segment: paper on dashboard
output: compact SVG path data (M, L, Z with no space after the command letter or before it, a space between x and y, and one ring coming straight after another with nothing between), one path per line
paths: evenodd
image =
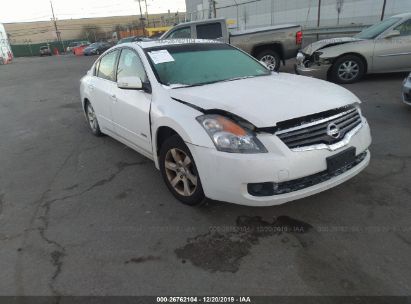
M172 56L168 51L169 50L159 50L157 51L152 51L148 53L150 57L154 63L155 64L165 63L170 62L174 62L174 58Z

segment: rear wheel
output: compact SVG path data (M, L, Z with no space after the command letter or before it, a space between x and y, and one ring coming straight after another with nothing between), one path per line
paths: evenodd
M174 135L166 140L161 146L159 159L160 163L160 169L164 180L169 190L178 200L187 205L194 206L201 204L205 200L205 196L194 160L188 148L182 139L178 135Z
M98 123L97 116L90 102L87 102L86 107L86 111L87 121L88 121L91 132L96 136L102 136L102 134Z
M348 55L337 59L334 63L331 69L331 77L333 81L342 84L348 84L356 82L360 80L364 76L365 72L365 66L364 62L360 57L353 55Z
M270 69L272 71L277 71L280 69L281 59L278 53L272 50L266 50L259 53L256 58L260 61L265 63L269 70Z

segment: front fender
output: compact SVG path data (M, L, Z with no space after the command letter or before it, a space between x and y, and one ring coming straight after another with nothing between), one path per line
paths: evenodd
M196 117L204 114L191 107L172 100L169 100L157 105L153 104L151 111L151 119L152 139L155 165L158 168L157 142L158 132L161 127L167 127L173 130L187 143L198 146L209 148L215 148L215 147L209 136L197 120Z
M349 43L324 48L317 51L322 53L319 58L332 59L340 57L346 54L357 54L365 59L368 66L371 64L372 60L374 45L373 41L359 41L355 42Z

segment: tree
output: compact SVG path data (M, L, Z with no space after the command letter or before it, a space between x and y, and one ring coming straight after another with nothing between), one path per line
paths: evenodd
M85 25L84 27L83 25L79 38L84 39L86 39L91 42L96 42L103 38L105 38L106 35L105 34L98 26L92 25Z

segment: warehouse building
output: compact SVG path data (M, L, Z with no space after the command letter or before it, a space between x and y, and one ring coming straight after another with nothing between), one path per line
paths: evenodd
M240 29L244 29L272 25L288 23L296 23L306 27L317 27L318 24L325 27L332 26L357 25L369 25L381 20L382 16L386 17L405 12L411 12L411 0L214 0L186 0L187 14L187 20L194 20L205 19L211 16L224 17L231 20Z
M105 39L110 39L114 31L119 30L130 30L141 26L140 16L133 15L127 16L118 16L75 19L65 19L56 21L62 39L67 41L74 40L87 40L91 41ZM10 41L12 45L44 43L50 43L57 40L54 24L50 21L36 21L32 22L27 22L5 23L4 25L10 37ZM145 22L145 27L154 28L171 26L184 20L184 13L170 13L161 14L150 14Z

